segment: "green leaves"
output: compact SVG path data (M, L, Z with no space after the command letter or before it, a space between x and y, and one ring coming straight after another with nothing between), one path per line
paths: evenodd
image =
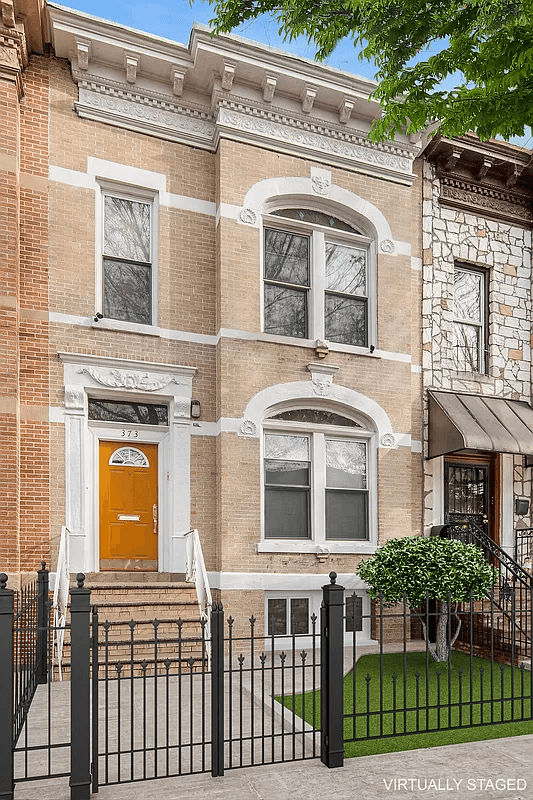
M274 15L279 21L281 34L288 40L303 35L316 45L318 61L330 55L340 40L348 37L361 48L359 57L375 61L378 85L374 95L383 105L385 116L374 124L370 134L372 140L391 138L399 131L420 131L439 119L444 136L460 135L473 130L482 138L523 134L525 125L532 123L533 93L533 0L439 0L429 3L425 0L303 0L213 0L215 18L212 23L217 32L228 32L242 23L266 12Z
M496 581L499 572L486 561L479 547L453 540L434 537L427 538L415 536L391 540L360 565L358 573L369 586L369 595L375 599L381 592L385 606L394 605L402 600L405 594L411 607L416 607L425 599L428 592L432 599L457 602L480 599Z

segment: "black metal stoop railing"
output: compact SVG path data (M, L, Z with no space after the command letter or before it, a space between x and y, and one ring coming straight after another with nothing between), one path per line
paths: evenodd
M498 569L498 580L486 599L477 602L473 621L465 624L459 639L464 641L470 634L470 625L474 625L473 636L474 644L481 651L492 650L506 655L515 662L531 660L532 623L532 592L533 580L531 574L516 560L505 551L473 520L465 516L465 519L457 519L439 527L439 536L475 544L482 549L486 558Z

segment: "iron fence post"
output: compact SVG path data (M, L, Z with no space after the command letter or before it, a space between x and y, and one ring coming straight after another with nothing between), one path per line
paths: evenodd
M71 635L71 757L70 794L71 800L89 800L91 784L90 763L90 592L84 585L85 576L79 572L76 576L77 588L70 589Z
M224 614L222 602L214 603L212 607L211 620L212 653L211 692L212 749L211 768L212 777L224 776Z
M43 560L41 564L41 570L38 570L37 587L37 648L36 671L37 684L46 684L48 677L48 651L50 631L49 594L49 572L46 568L46 564Z
M13 747L14 703L13 699L14 671L13 656L14 592L6 588L7 578L6 573L0 573L0 644L2 655L0 659L0 686L4 688L0 692L0 800L14 800L14 760Z
M343 767L344 751L344 735L343 680L344 648L343 635L344 587L336 584L337 573L330 572L330 585L323 586L323 600L321 612L321 761L329 768Z

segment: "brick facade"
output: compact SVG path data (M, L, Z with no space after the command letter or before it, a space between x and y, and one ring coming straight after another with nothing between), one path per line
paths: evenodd
M0 546L2 567L16 573L36 568L42 558L56 564L61 526L69 528L70 571L99 572L99 441L159 444L159 571L178 574L185 570L184 533L198 528L213 590L231 614L255 615L264 630L269 599L308 597L310 611L319 609L320 589L332 569L349 590L365 596L364 615L371 611L365 588L355 574L359 562L392 537L421 534L438 520L435 460L425 460L428 431L423 388L497 393L512 385L509 398L530 398L530 232L528 226L484 219L441 203L440 162L403 136L375 148L367 142L368 114L379 115L376 103L358 100L373 88L363 80L309 62L295 70L293 57L228 37L213 40L201 26L193 29L190 48L157 40L141 32L131 33L140 51L151 50L151 61L124 73L124 53L134 46L120 27L94 20L61 8L46 9L51 37L49 52L32 44L29 63L15 72L0 73L6 132L0 143L0 164L6 184L0 234L8 268L2 294L4 329L0 410L3 424L6 533ZM295 217L294 232L310 241L309 329L301 337L265 331L265 226L275 226L278 212L289 208L327 215L310 224ZM105 261L119 256L106 251L105 196L149 207L151 323L104 313ZM313 447L308 538L278 538L265 535L264 431L298 432ZM454 258L491 267L491 367L484 379L452 375L443 359L451 332ZM324 341L324 267L317 267L320 251L332 235L336 243L365 252L365 337L358 344ZM327 439L365 444L364 477L366 526L360 538L325 538L326 466L317 456ZM87 407L91 399L159 404L167 408L168 424L148 426L91 418ZM338 414L352 425L290 425L278 414L306 410ZM514 459L514 491L530 496L530 480L522 461ZM319 88L313 105L301 100L314 82ZM169 65L182 64L183 79L171 81ZM276 73L274 96L265 91L264 77ZM96 57L102 36L109 47L104 64ZM352 119L340 113L353 98ZM94 37L93 49L79 43ZM230 52L236 69L226 69ZM281 229L292 230L285 216Z

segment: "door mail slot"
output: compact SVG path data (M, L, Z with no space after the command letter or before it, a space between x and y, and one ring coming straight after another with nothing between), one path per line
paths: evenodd
M140 521L140 515L135 515L119 514L118 516L118 520L121 521Z

